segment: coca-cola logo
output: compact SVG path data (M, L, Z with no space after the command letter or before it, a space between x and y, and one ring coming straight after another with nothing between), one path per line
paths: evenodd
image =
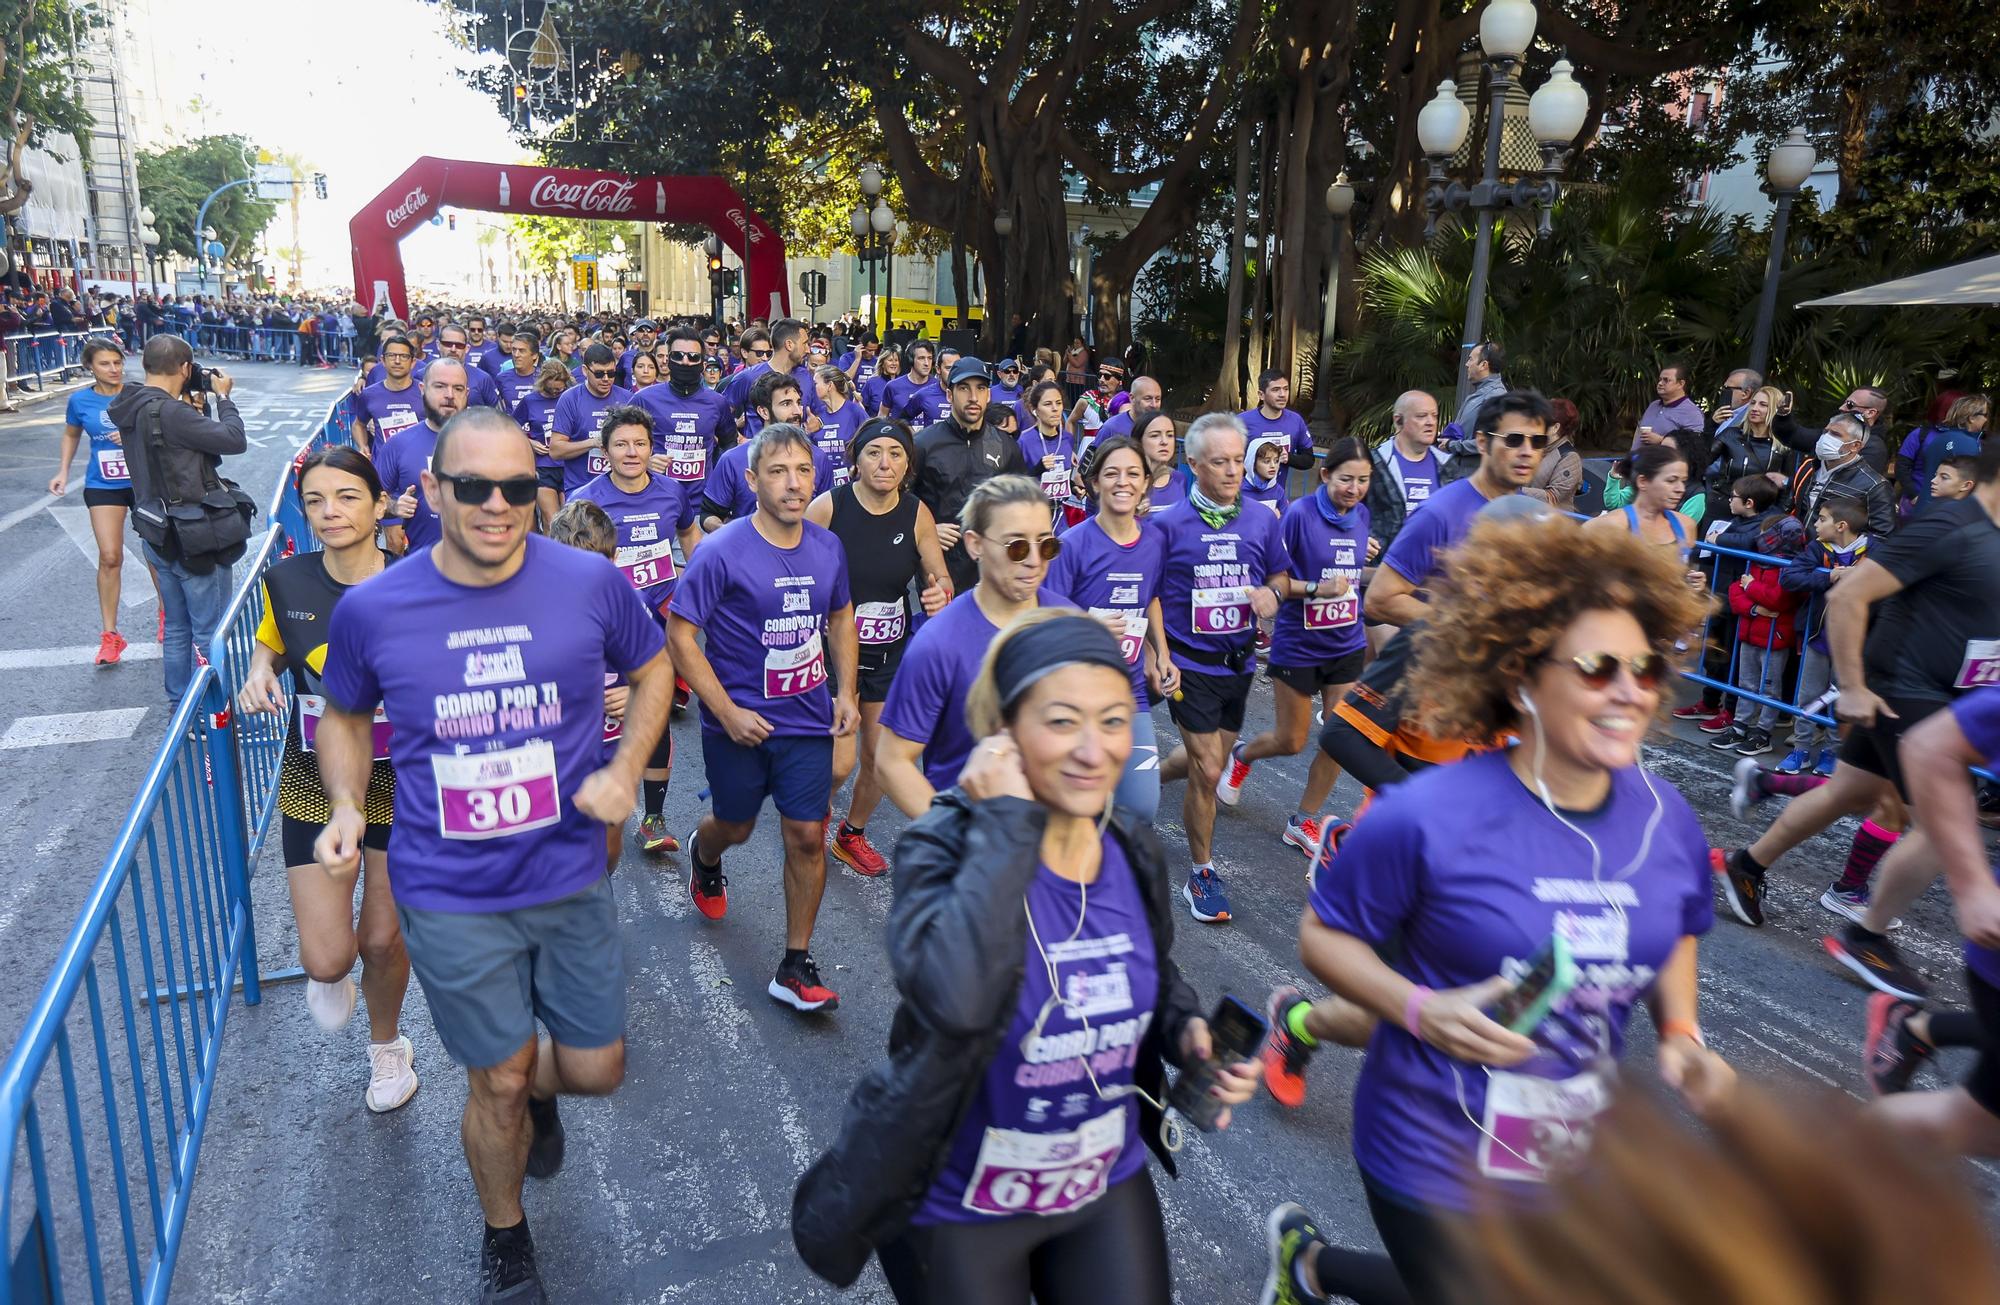
M411 189L400 203L386 212L385 216L388 227L393 230L416 215L430 204L430 198L420 185Z
M748 243L753 245L763 240L763 232L759 225L753 225L742 209L732 207L726 211L725 215L728 221L743 232Z
M579 213L604 214L624 214L636 210L633 182L606 179L583 183L564 182L554 175L543 175L534 185L528 198L531 208L561 210Z

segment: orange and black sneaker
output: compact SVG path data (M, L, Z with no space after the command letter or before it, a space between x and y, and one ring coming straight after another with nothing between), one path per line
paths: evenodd
M801 1012L831 1011L838 1008L838 996L822 983L815 962L808 952L787 953L767 989L774 999Z
M1304 1071L1314 1049L1291 1031L1287 1021L1293 1009L1310 1005L1295 988L1283 986L1271 992L1266 1008L1269 1030L1260 1053L1263 1069L1263 1080L1272 1097L1282 1105L1295 1109L1303 1105L1306 1093Z
M673 854L681 851L681 845L668 833L663 814L648 814L642 818L639 831L642 849L649 853Z
M1834 960L1877 991L1906 1002L1922 1005L1928 998L1928 987L1922 977L1902 958L1898 949L1887 937L1876 934L1859 925L1849 924L1839 937L1830 935L1823 937L1823 947Z
M701 915L710 920L721 920L726 916L728 905L726 888L728 881L719 864L707 865L700 859L695 842L695 831L691 830L685 845L689 853L690 869L689 887L691 899Z
M1762 903L1764 894L1765 872L1750 865L1745 849L1729 852L1714 847L1710 853L1711 870L1721 881L1727 906L1734 917L1747 926L1760 928L1764 923Z

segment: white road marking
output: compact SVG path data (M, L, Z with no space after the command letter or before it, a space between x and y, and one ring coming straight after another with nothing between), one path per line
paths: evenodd
M135 540L128 539L121 570L120 601L123 606L150 604L156 600L156 593L144 562L142 553ZM95 570L98 559L97 547L89 516L89 508L82 506L52 506L47 510L79 550L90 567Z
M60 502L60 498L52 494L45 494L42 498L5 516L0 518L0 532L4 532L23 521L33 517L52 504Z
M17 718L0 737L0 751L52 745L127 739L131 736L149 709L144 706L87 712Z
M28 670L64 666L92 666L99 646L91 644L40 649L0 650L0 671ZM121 657L120 664L138 661L153 661L162 658L162 646L149 639L142 642L131 642Z

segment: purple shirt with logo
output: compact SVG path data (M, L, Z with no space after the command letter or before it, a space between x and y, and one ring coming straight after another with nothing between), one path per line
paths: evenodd
M747 481L749 443L747 439L726 450L716 459L699 496L725 509L731 519L747 518L757 508L756 496ZM813 454L815 472L814 495L824 492L833 484L834 466L823 450L815 446Z
M1112 1185L1130 1178L1145 1166L1147 1150L1139 1135L1139 1098L1132 1090L1134 1065L1158 1001L1158 966L1148 916L1133 872L1115 836L1105 835L1099 876L1085 888L1040 865L1023 899L1041 940L1026 939L1023 977L1013 1017L953 1140L944 1164L911 1221L916 1225L989 1222L998 1218L1048 1216L1086 1207ZM1062 985L1066 1006L1055 1006L1044 950ZM994 1138L990 1130L1026 1136ZM1038 1038L1029 1039L1045 1009Z
M1406 512L1411 512L1428 501L1438 487L1440 468L1439 460L1434 450L1427 448L1422 458L1414 461L1408 459L1392 446L1391 453L1402 479L1402 491Z
M637 394L633 401L654 417L654 450L673 459L668 473L674 480L699 488L714 465L718 443L725 428L733 434L733 423L726 403L718 392L699 387L691 394L682 396L665 383L651 386Z
M1077 462L1073 438L1066 432L1053 439L1045 438L1038 427L1030 427L1017 437L1017 444L1027 465L1025 474L1039 481L1046 497L1058 501L1069 497L1072 488L1070 477ZM1057 460L1054 468L1044 467L1044 457L1052 456Z
M1276 418L1266 417L1259 406L1238 414L1248 433L1246 445L1263 437L1273 436L1285 439L1290 452L1310 451L1314 449L1314 442L1306 421L1298 412L1287 408Z
M896 414L918 430L951 416L951 399L940 379L934 375L926 384L909 392Z
M939 614L925 621L910 640L890 687L881 718L882 725L907 741L923 743L923 772L933 788L941 791L954 786L975 743L965 722L965 700L987 649L999 632L977 604L975 592L970 589L954 598Z
M671 550L677 534L694 524L699 490L659 475L650 475L646 486L634 494L623 490L608 473L584 485L570 498L594 501L609 515L617 530L617 552L613 563L636 588L650 611L664 612L678 576Z
M536 391L539 363L534 371L524 375L514 370L510 363L495 379L500 391L502 404L510 413L517 407L521 399Z
M1062 551L1049 566L1041 590L1045 600L1060 600L1100 618L1116 613L1127 621L1127 633L1121 637L1121 648L1131 665L1135 701L1142 710L1151 707L1143 656L1149 605L1160 593L1164 564L1165 538L1156 526L1142 520L1139 537L1129 546L1113 541L1093 516L1062 535Z
M1421 590L1439 567L1442 555L1458 544L1469 531L1475 518L1489 501L1470 478L1451 483L1435 493L1421 508L1410 513L1403 528L1382 555L1380 562Z
M1248 593L1289 567L1277 515L1257 503L1244 502L1235 518L1219 528L1210 527L1189 502L1183 501L1147 518L1165 539L1164 573L1159 593L1166 632L1175 643L1174 660L1182 669L1217 676L1251 673L1255 668L1254 645L1255 619ZM1223 664L1223 657L1239 649L1248 654L1237 671Z
M560 396L552 398L537 391L531 390L522 396L513 409L513 415L531 439L546 446L553 431L554 415ZM537 468L561 467L563 462L551 454L538 452L536 456Z
M415 489L416 510L410 518L387 517L384 524L402 524L410 551L438 542L440 535L438 515L428 501L421 480L421 472L429 467L438 434L426 421L405 429L394 438L374 445L373 459L385 490L393 502L408 490Z
M1982 687L1960 696L1950 707L1967 740L1984 758L1988 770L2000 761L2000 687ZM2000 952L1966 941L1963 949L1965 962L1969 970L1986 983L2000 988Z
M830 465L831 486L845 485L852 478L847 446L867 419L864 409L858 401L849 398L838 410L821 409L821 429L811 437Z
M866 413L872 416L881 411L885 392L896 378L886 377L878 373L860 385L860 401Z
M372 447L376 447L401 431L424 421L424 409L421 385L413 381L402 390L391 390L384 384L369 384L356 398L354 408L356 417L365 420L373 430Z
M472 913L507 911L554 901L588 887L604 875L604 825L576 809L573 799L587 777L603 764L603 699L606 673L630 674L662 651L662 633L625 580L604 558L529 535L521 570L496 586L471 588L446 580L425 550L346 592L332 613L323 683L329 699L351 713L368 713L381 704L395 723L390 749L400 783L391 835L391 881L399 903L420 909Z
M1364 1174L1408 1202L1465 1211L1477 1176L1485 1173L1502 1195L1540 1190L1534 1161L1588 1128L1604 1097L1594 1068L1623 1054L1626 1021L1682 938L1706 933L1714 920L1706 834L1679 791L1634 767L1613 773L1610 797L1596 812L1564 812L1600 849L1602 871L1593 880L1591 846L1548 811L1511 770L1507 752L1491 752L1427 770L1378 799L1340 848L1332 872L1318 875L1309 903L1324 925L1380 947L1401 939L1396 969L1414 982L1442 992L1502 974L1517 975L1555 933L1563 934L1582 979L1532 1034L1541 1054L1505 1073L1455 1061L1388 1020L1380 1023L1370 1043L1355 1094L1352 1147Z
M1281 532L1295 582L1318 581L1323 597L1286 600L1275 619L1269 657L1273 666L1316 667L1357 651L1365 645L1365 630L1361 615L1360 575L1366 560L1371 516L1365 504L1359 503L1347 514L1335 514L1324 487L1290 505L1281 524ZM1343 577L1349 585L1344 598L1331 597L1332 580Z
M572 440L596 443L604 415L610 408L633 401L631 392L615 386L601 399L591 394L585 385L579 384L565 391L557 401L551 431ZM561 460L564 470L564 495L566 499L591 480L609 471L608 459L601 449L593 448L575 457Z
M726 524L696 550L671 598L670 611L703 630L706 657L733 704L762 714L777 735L828 735L832 726L832 699L827 677L832 664L826 642L829 614L850 605L845 554L837 538L826 529L805 521L798 545L785 550L767 540L748 516ZM703 705L703 730L722 733L722 726Z

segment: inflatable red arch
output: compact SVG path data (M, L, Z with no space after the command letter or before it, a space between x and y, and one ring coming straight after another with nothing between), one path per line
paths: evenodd
M668 222L705 225L743 260L748 315L774 319L789 312L784 241L762 217L749 210L734 187L720 177L639 176L579 169L421 157L350 220L356 300L371 307L384 300L405 320L410 312L399 241L444 206L461 209L615 221Z

